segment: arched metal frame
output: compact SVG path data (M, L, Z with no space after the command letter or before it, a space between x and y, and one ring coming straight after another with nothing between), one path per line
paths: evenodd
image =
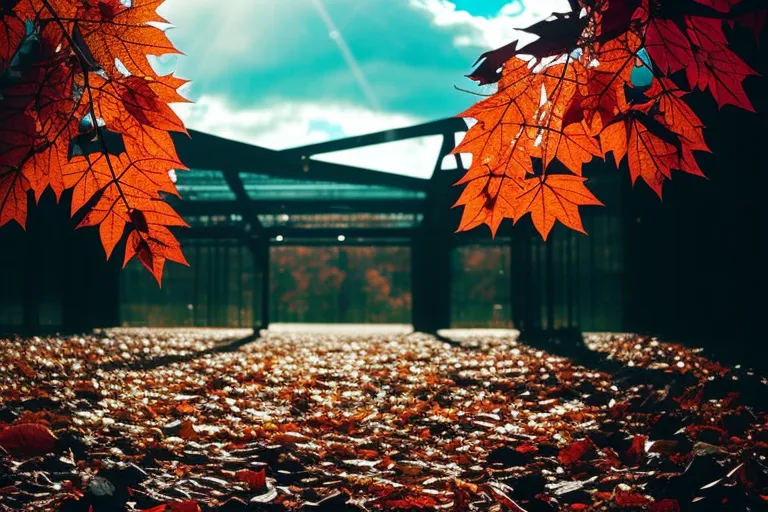
M463 244L488 242L488 231L480 230L458 234L454 232L459 220L458 211L452 208L460 191L452 186L466 170L460 155L454 155L456 165L450 170L443 170L443 163L454 149L457 135L468 131L465 121L457 117L424 124L277 151L225 139L192 130L190 136L176 135L174 140L181 160L190 168L221 171L234 199L230 201L183 201L175 205L183 216L240 214L243 225L194 227L179 234L185 238L220 238L239 239L250 248L257 268L261 269L261 328L269 325L269 249L279 234L297 245L338 245L337 234L345 234L344 245L402 245L410 247L412 263L412 317L416 331L434 332L450 326L452 251ZM588 267L590 277L595 266L592 249L580 255L569 234L556 230L555 238L563 238L562 247L553 258L554 244L543 244L534 235L530 225L513 228L507 222L498 235L516 254L511 260L513 296L512 315L516 325L530 329L551 328L556 325L578 327L575 302L584 300L582 288L589 287L572 276L586 274L579 268ZM431 136L443 136L430 180L319 161L316 157L330 153ZM241 177L250 173L277 178L318 182L386 187L424 193L424 198L311 200L252 199L249 195ZM263 226L259 219L262 214L323 214L341 211L348 213L414 213L422 220L411 228L386 228L368 227L334 229L326 227L294 228ZM555 274L569 282L563 286L553 282ZM561 311L562 320L555 321L555 310Z
M456 135L467 131L466 123L456 117L415 126L391 130L280 151L273 150L233 141L191 130L189 136L175 134L174 141L181 160L190 168L221 171L234 197L235 201L185 201L175 205L183 216L240 214L245 222L242 226L194 227L180 234L187 238L240 238L251 250L258 267L262 269L261 313L261 329L269 325L269 248L278 234L298 243L334 245L340 232L346 236L345 244L369 244L373 245L402 244L411 246L413 257L414 324L417 330L433 331L448 326L450 306L450 252L454 244L450 224L442 219L452 206L451 185L465 169L460 156L456 155L456 175L442 171L442 163L455 147ZM436 135L443 136L431 179L423 179L320 161L314 158L323 154ZM384 187L425 193L425 199L344 199L336 201L286 201L274 200L258 201L249 197L241 177L242 172L279 178ZM424 216L419 226L412 228L287 229L264 227L258 218L260 213L316 214L329 213L329 207L349 213L416 213ZM425 295L435 296L435 287L445 287L439 294L441 300L428 299Z
M302 201L299 205L277 200L257 201L249 198L240 175L249 173L278 178L358 185L379 186L427 193L427 200L401 199L350 199L333 201L334 212L342 208L347 212L423 212L436 188L433 183L439 179L442 161L454 148L456 134L465 132L467 128L463 120L455 117L411 127L391 130L279 151L246 144L191 130L188 136L174 133L174 141L181 160L189 168L221 171L236 200L232 201L199 202L189 201L179 203L178 208L182 215L226 214L241 213L258 231L260 227L256 215L262 213L294 212L309 213L326 213L330 205L328 201ZM312 158L323 154L437 135L443 136L443 141L434 167L435 171L430 180L320 161ZM458 169L463 169L462 160L456 155ZM372 237L377 237L381 234L374 231Z

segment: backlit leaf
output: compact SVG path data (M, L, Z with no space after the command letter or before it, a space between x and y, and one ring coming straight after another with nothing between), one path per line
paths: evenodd
M524 183L524 187L517 200L523 214L530 212L534 225L545 240L557 220L570 228L583 233L584 230L577 207L587 205L602 206L602 204L584 185L585 179L577 176L550 174L543 178L535 177L527 179Z
M0 226L14 220L24 227L28 208L28 191L37 199L50 187L58 199L66 189L71 189L71 213L88 209L78 226L97 226L108 258L123 237L134 235L127 247L160 279L166 259L186 263L178 243L167 227L187 225L163 200L162 194L178 195L168 172L186 169L179 160L168 131L185 132L184 125L168 104L187 101L176 90L187 82L173 75L157 76L149 64L148 56L177 53L160 26L166 21L155 13L162 0L97 0L19 0L3 3L0 13L0 72L11 66L0 81Z
M685 99L692 89L710 92L720 107L727 105L754 110L743 86L746 79L757 74L730 47L723 25L747 24L759 32L765 21L766 9L758 0L571 0L571 13L554 15L524 30L540 38L524 46L516 41L481 56L479 67L469 76L482 84L497 83L496 92L459 115L477 120L454 152L473 154L472 165L457 184L465 187L456 205L465 207L458 230L467 230L486 223L495 235L504 218L516 219L529 211L527 204L520 204L518 192L523 187L528 195L533 178L546 182L554 159L560 161L573 175L582 176L585 163L612 152L617 163L627 158L633 184L640 177L660 196L663 184L675 169L702 177L694 152L710 150L704 138L704 125ZM562 209L556 218L577 230L583 230L577 208ZM552 219L540 206L534 210L534 224L544 236L551 230ZM649 79L637 80L639 67ZM533 171L540 159L541 171Z

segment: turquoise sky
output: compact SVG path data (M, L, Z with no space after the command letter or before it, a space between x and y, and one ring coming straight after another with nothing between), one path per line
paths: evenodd
M480 16L492 16L498 14L505 5L511 3L507 0L488 0L484 1L472 0L456 0L452 2L456 5L457 9L468 11L472 14Z
M168 0L159 11L175 26L168 35L186 57L162 59L161 70L175 69L179 75L194 81L184 92L197 103L178 109L191 128L270 147L283 148L422 122L455 115L472 104L477 98L454 87L473 89L473 83L465 78L478 54L516 38L515 27L526 26L565 4L567 0L422 0L227 0Z

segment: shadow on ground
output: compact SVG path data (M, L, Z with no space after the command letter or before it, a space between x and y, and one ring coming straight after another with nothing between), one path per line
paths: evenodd
M125 363L113 362L102 364L97 367L99 370L110 371L116 369L122 369L132 371L142 370L143 371L151 370L172 364L188 362L209 355L231 352L237 351L244 346L261 338L260 332L256 331L250 335L245 337L224 342L208 349L200 351L196 351L185 354L163 356L149 360L140 360L126 364Z
M668 389L671 397L678 396L699 383L697 378L690 373L679 373L637 366L630 366L625 363L612 359L609 354L592 350L587 346L583 334L577 330L521 332L517 341L523 344L570 360L575 364L594 370L605 372L612 375L615 384L624 388L641 385L649 385L656 389ZM720 376L713 375L704 387L703 398L722 398L731 393L738 393L743 403L747 404L757 410L764 411L768 410L768 386L764 378L751 370L740 367L729 367L727 374Z

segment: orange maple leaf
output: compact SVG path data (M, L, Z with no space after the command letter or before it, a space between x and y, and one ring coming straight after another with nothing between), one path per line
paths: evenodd
M529 120L529 135L536 141L532 144L541 146L541 155L545 171L552 162L556 158L575 174L581 174L583 164L588 162L595 156L601 155L599 146L593 137L589 135L585 123L573 123L566 126L564 120L586 70L578 61L568 58L564 64L556 65L548 68L541 73L543 79L541 104L535 117Z
M686 74L690 85L704 91L708 88L720 108L726 105L733 105L749 111L755 111L744 89L743 82L747 77L757 75L756 71L751 68L731 50L725 46L710 46L708 47L697 48L695 63L686 68Z
M179 195L168 172L185 169L178 158L168 131L186 132L183 124L168 104L185 100L176 90L187 82L172 75L156 76L146 57L177 52L158 25L166 21L155 12L161 0L135 0L129 4L116 0L22 0L0 17L5 33L0 38L0 67L18 65L10 61L26 37L26 28L19 38L18 23L32 23L39 47L33 67L14 69L14 81L3 85L0 118L0 225L14 220L24 227L28 206L27 192L33 191L36 201L50 187L58 198L65 189L72 189L71 212L85 211L78 227L97 226L108 258L127 232L127 260L136 255L160 282L166 259L186 264L178 242L167 227L187 225L163 199L163 194Z
M633 184L641 177L661 199L663 183L671 177L672 170L680 170L703 177L690 148L681 147L679 139L668 137L674 134L670 131L659 133L649 128L648 124L655 128L661 125L654 125L654 118L635 111L624 120L607 127L600 136L604 152L613 152L617 164L627 155L630 174Z
M13 221L15 221L24 228L26 222L27 210L27 192L30 188L29 180L21 172L10 170L4 172L0 170L0 225Z
M490 166L497 170L496 174L503 174L513 177L523 177L532 170L531 157L540 156L541 151L525 133L527 120L532 118L540 108L542 78L529 72L529 63L519 59L514 59L505 66L505 76L498 93L472 107L459 116L473 118L478 122L467 133L464 139L455 149L453 153L472 153L473 162L469 172L485 166Z
M154 56L180 53L172 44L163 30L154 25L168 22L156 13L157 9L165 0L133 0L130 6L126 6L119 0L101 0L93 3L84 3L78 10L77 16L78 20L77 26L84 42L96 63L100 65L109 77L117 78L125 75L118 62L123 65L128 74L142 76L156 76L147 58L150 54Z
M688 145L691 150L710 151L705 139L703 131L705 126L690 106L684 101L685 91L681 89L669 79L663 78L653 82L651 87L647 93L648 97L658 105L659 112L663 115L664 123L669 129L680 136L682 141Z
M566 115L565 126L582 120L586 120L592 136L611 123L616 116L629 109L625 88L630 83L641 45L640 39L635 34L624 34L618 38L598 46L593 57L593 64L587 67L579 81L579 88Z
M598 206L604 206L584 185L586 179L578 176L559 174L549 174L543 177L534 177L524 181L524 189L519 195L517 200L520 205L522 214L530 212L534 225L546 241L556 221L559 221L569 228L585 233L577 207L589 205Z
M652 17L648 25L645 40L645 47L653 61L664 74L670 74L687 68L694 63L694 54L690 42L680 27L671 20Z
M123 77L116 79L106 79L94 74L90 79L89 84L93 92L94 109L97 117L104 120L108 127L125 118L126 114L132 116L138 125L147 126L166 131L175 131L186 133L183 123L176 113L171 109L167 102L162 99L155 90L159 84L162 92L166 95L170 94L165 86L160 82L149 77L145 78L134 76Z
M497 82L497 91L459 115L476 120L454 152L472 154L472 165L456 184L465 186L456 205L464 208L458 230L467 230L486 223L495 235L504 217L516 220L529 211L539 232L546 238L557 219L577 231L583 231L577 205L599 204L580 180L585 164L612 151L617 164L626 157L633 184L641 177L661 197L663 183L677 170L703 176L694 156L695 151L709 151L700 119L684 99L692 89L709 90L720 107L730 104L752 111L752 106L744 90L744 80L756 73L730 49L722 26L755 13L753 28L763 26L765 8L738 0L699 0L695 3L670 0L570 0L572 12L551 17L525 30L540 37L536 42L520 46L517 41L482 55L474 72L467 76L483 84ZM650 87L633 82L637 67L644 67L654 75ZM576 176L550 175L550 165L556 159ZM533 162L541 160L540 170L533 172ZM525 203L523 197L536 198ZM687 78L688 86L679 85Z
M6 14L0 13L2 17L3 30L0 30L0 73L4 72L14 56L26 33L25 23L13 13Z
M533 72L528 61L516 58L505 66L498 93L461 114L477 121L453 152L473 154L473 162L467 173L457 184L466 186L455 206L465 206L459 230L467 230L482 224L488 225L494 236L504 218L517 219L528 210L530 203L521 202L521 195L526 192L534 171L532 158L542 158L545 173L552 161L557 159L575 174L581 174L582 165L596 156L602 156L598 141L589 134L585 121L573 122L566 126L565 121L569 103L574 97L586 70L578 61L568 59L563 63L550 66L540 72ZM535 224L544 235L544 222Z

